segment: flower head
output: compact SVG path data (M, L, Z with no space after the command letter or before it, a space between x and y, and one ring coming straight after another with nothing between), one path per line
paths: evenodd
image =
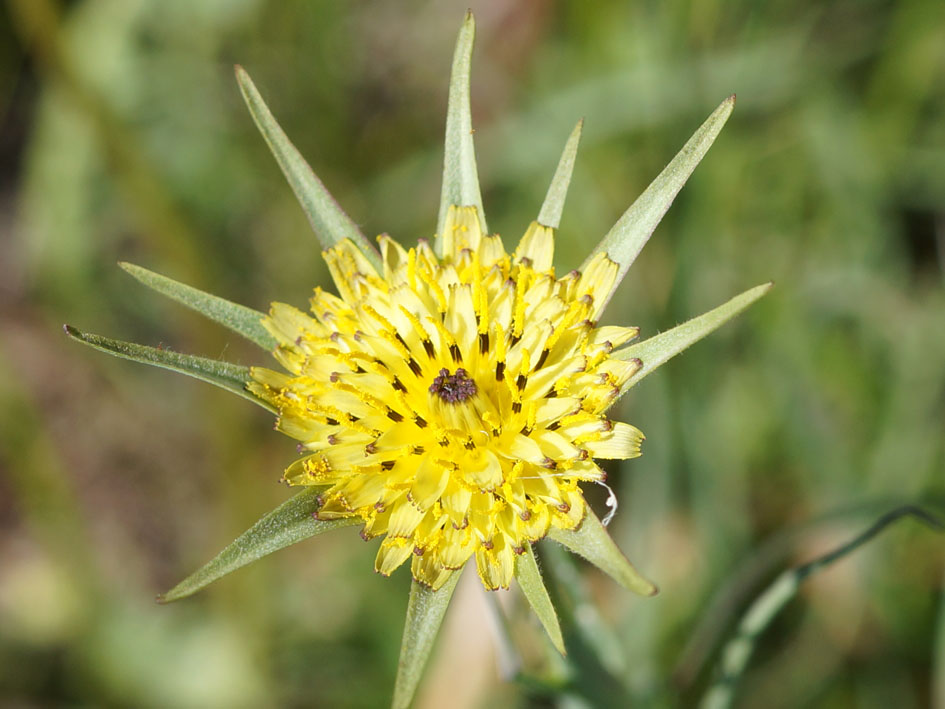
M644 437L634 426L610 420L606 410L628 389L660 365L749 306L770 288L770 283L753 288L705 314L643 342L628 344L639 334L636 327L598 327L600 313L680 189L717 136L734 107L734 95L722 103L592 251L580 269L557 275L553 267L554 240L580 136L580 122L568 141L542 208L511 255L486 227L475 162L469 104L469 72L475 22L468 14L457 41L450 87L442 190L436 239L406 250L388 236L379 237L379 251L343 212L277 124L246 72L237 66L237 80L251 112L320 239L338 296L316 288L309 315L279 302L265 315L131 264L121 265L138 280L273 352L285 372L238 365L105 338L65 327L70 337L117 356L178 371L225 388L278 414L278 429L298 440L302 456L284 471L287 482L307 488L259 520L215 558L162 597L163 602L186 597L229 572L285 546L336 527L361 523L365 539L382 536L375 569L386 576L410 559L413 583L393 704L400 708L409 702L461 569L473 556L483 585L491 590L508 586L514 576L556 647L563 652L563 637L531 546L546 535L590 560L627 588L650 596L657 590L626 561L585 501L580 484L604 482L596 460L634 458Z
M311 301L312 317L284 304L275 304L264 325L278 342L276 357L289 374L254 367L251 390L279 410L279 429L298 440L308 453L285 470L289 484L324 486L317 518L358 517L366 539L386 535L377 555L376 570L386 576L410 558L413 577L436 590L474 555L481 580L487 588L508 587L514 572L514 557L552 528L575 529L583 519L587 507L578 483L605 479L594 459L636 457L643 437L635 427L610 420L604 413L641 362L636 359L616 359L611 352L638 335L637 327L597 327L596 320L617 276L618 266L601 252L584 271L557 277L553 268L554 230L533 221L513 253L508 255L497 235L483 234L476 206L451 206L435 251L425 240L407 251L386 235L380 238L383 268L380 274L348 239L324 253L340 296L317 290Z

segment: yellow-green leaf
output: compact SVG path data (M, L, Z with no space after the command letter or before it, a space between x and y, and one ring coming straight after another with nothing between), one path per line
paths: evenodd
M547 536L583 557L609 575L627 589L642 595L653 596L659 591L654 584L646 579L636 570L619 549L595 514L588 508L585 518L576 530L562 530L552 526Z
M248 74L241 66L237 65L235 71L242 94L255 123L266 141L307 216L314 231L326 250L346 238L354 242L380 273L381 265L379 253L361 231L355 222L344 212L276 121Z
M541 576L537 561L531 544L527 544L524 553L516 556L514 574L516 579L532 609L538 617L554 646L562 655L566 654L564 643L557 615Z
M734 95L722 102L688 141L674 158L621 217L595 248L582 266L582 271L599 252L603 252L619 266L618 275L614 285L614 290L619 284L681 189L713 143L733 110L735 103ZM613 294L613 289L607 299Z
M264 314L253 309L232 302L184 284L131 263L120 262L119 266L143 284L243 336L266 350L274 350L276 341L261 324Z
M125 359L163 368L190 376L215 385L232 392L257 404L270 411L274 411L271 405L256 397L245 388L247 383L251 380L249 368L223 361L184 354L161 348L157 348L103 337L95 334L84 333L69 325L63 325L67 335L76 340L103 352Z
M641 364L640 369L622 386L621 395L635 385L650 373L671 358L718 328L743 311L769 291L774 283L766 283L746 291L714 309L704 314L637 344L633 344L614 353L614 357L625 360L638 359Z
M434 590L414 580L411 587L399 662L392 703L392 709L407 709L415 692L461 572L456 570L439 590Z
M539 224L556 229L559 227L562 212L573 171L583 126L583 118L577 124L570 135L563 151L537 220Z
M482 232L486 234L487 230L480 189L474 145L470 103L470 80L471 58L475 35L475 21L471 12L467 12L458 36L454 52L448 98L442 189L437 228L437 233L442 234L449 206L476 206L478 211ZM439 249L444 240L440 238L437 242Z
M313 514L318 510L318 488L306 488L263 517L218 554L215 558L166 593L158 596L158 602L165 603L175 601L191 595L223 576L276 551L321 533L361 522L360 518L356 517L325 521L315 520Z

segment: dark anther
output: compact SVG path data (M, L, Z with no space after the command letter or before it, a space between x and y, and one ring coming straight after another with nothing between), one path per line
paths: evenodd
M410 356L407 363L409 368L415 376L420 376L422 371L418 363Z
M326 424L334 426L339 425L339 421L331 417L327 417L326 420Z
M399 422L403 421L403 415L396 411L392 409L388 409L386 416L395 422Z
M454 362L458 363L462 363L462 357L461 352L457 344L454 343L449 346L449 351Z
M406 388L396 375L393 379L392 385L394 389L399 391L406 392Z
M536 364L534 369L540 369L546 362L549 355L549 351L546 347L545 349L543 349L538 361Z
M559 421L554 421L546 426L546 430L553 431L559 428L561 424L560 423Z
M423 428L427 426L427 422L419 415L415 415L414 422L418 427Z
M436 395L443 401L447 403L461 403L469 399L477 393L476 383L470 379L466 370L458 367L453 375L447 369L443 367L429 388L430 393Z
M400 334L400 333L395 330L393 334L396 339L403 345L405 349L409 349L406 342Z
M397 461L391 460L387 461L381 462L381 468L386 471L391 470Z
M480 354L484 355L488 352L489 346L489 333L479 333L479 348Z
M422 344L427 355L432 359L435 355L435 350L432 342L428 339L423 339Z
M524 389L527 382L527 376L524 374L519 374L516 380L516 386L519 391Z
M517 401L512 403L512 411L515 413L520 413L522 409L522 403L521 401Z
M504 375L505 367L505 361L499 361L496 366L495 375L496 381L502 381Z

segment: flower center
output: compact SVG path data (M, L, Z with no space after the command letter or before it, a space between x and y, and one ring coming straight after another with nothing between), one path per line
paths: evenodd
M429 388L430 393L436 395L444 402L453 404L465 402L477 393L477 388L475 382L469 378L468 374L464 368L458 368L452 375L447 368L442 368Z

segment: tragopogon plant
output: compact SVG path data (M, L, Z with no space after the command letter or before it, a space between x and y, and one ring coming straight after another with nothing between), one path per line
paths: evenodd
M632 425L610 420L608 411L619 397L662 363L748 307L771 287L759 285L696 319L636 345L637 327L597 326L604 307L683 184L714 141L734 107L734 95L724 101L576 270L557 275L553 266L554 241L579 141L581 124L571 134L541 210L511 253L488 231L480 195L469 106L469 75L475 20L467 14L457 41L449 94L442 191L436 237L406 249L385 235L376 248L337 204L274 120L245 70L237 68L237 79L251 113L320 238L338 295L315 289L308 314L286 304L273 303L268 315L231 303L131 264L121 265L139 280L271 351L282 370L251 368L103 338L66 327L70 336L111 354L175 370L224 387L276 413L279 430L297 440L300 456L285 469L285 481L304 490L262 519L211 562L162 597L165 602L185 597L225 574L268 553L329 529L358 524L365 539L382 537L374 568L386 576L409 560L413 580L393 705L408 705L461 570L473 559L484 588L497 589L517 581L557 649L564 651L561 632L533 553L533 544L547 536L591 561L628 589L649 596L657 591L621 554L583 498L582 484L605 481L596 460L638 457L644 435Z

